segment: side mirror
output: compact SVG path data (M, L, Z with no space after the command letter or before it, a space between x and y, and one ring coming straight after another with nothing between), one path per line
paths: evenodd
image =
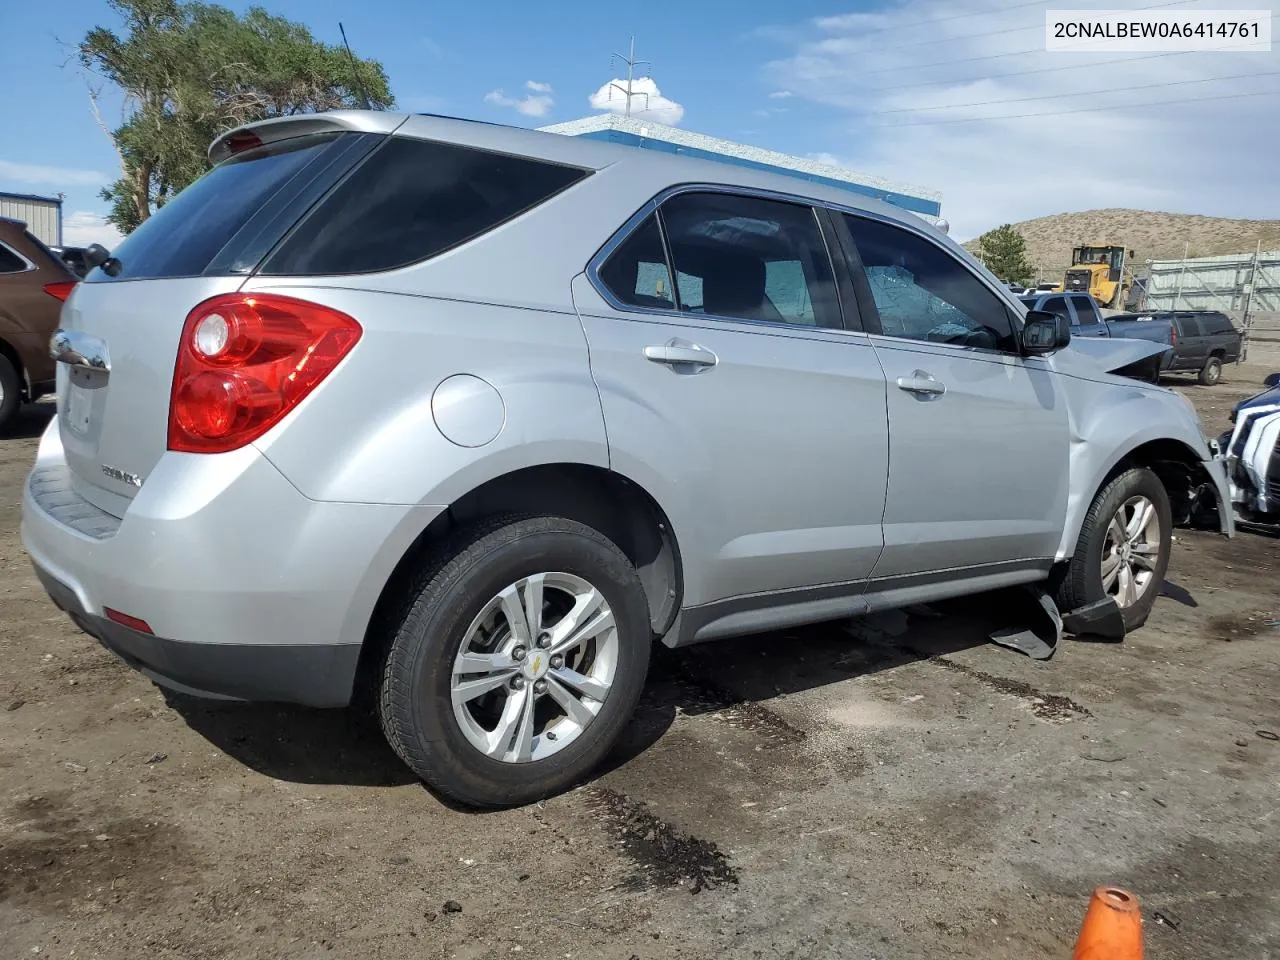
M97 243L92 243L84 250L83 259L88 269L90 270L103 264L110 258L110 253L106 248Z
M1021 335L1021 345L1024 354L1030 356L1044 356L1055 352L1067 346L1071 338L1071 330L1068 318L1047 311L1029 310L1026 315Z
M1263 381L1265 386L1272 388L1280 386L1280 372L1269 374Z

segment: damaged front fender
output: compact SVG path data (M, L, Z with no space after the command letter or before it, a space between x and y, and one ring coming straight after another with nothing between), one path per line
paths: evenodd
M1056 367L1061 373L1070 368L1081 372L1061 377L1067 400L1070 437L1069 465L1070 477L1066 522L1056 558L1061 561L1073 556L1086 513L1100 489L1114 472L1128 464L1140 464L1156 471L1171 493L1176 521L1186 524L1199 522L1211 497L1217 516L1215 525L1227 536L1233 536L1235 527L1224 464L1214 457L1193 407L1174 391L1107 374L1103 369L1099 350L1087 367L1079 357ZM1154 355L1151 344L1111 350L1112 361L1123 364Z

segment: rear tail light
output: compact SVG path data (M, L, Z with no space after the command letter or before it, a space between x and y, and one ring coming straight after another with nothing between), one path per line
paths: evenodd
M1171 321L1170 324L1170 345L1176 348L1178 344L1178 334L1176 324Z
M64 303L68 298L79 281L59 281L44 284L43 289L46 293Z
M362 330L356 319L328 307L281 295L236 293L216 296L201 303L186 317L174 372L168 432L168 450L212 454L236 449L257 439L293 409L331 372L359 340Z

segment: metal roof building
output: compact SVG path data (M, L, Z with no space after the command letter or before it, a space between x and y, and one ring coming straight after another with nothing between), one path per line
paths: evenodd
M612 114L601 114L539 128L546 132L594 139L722 162L794 177L872 197L910 211L935 224L941 219L941 193L921 187L888 180L824 163L733 142L636 118Z
M30 232L48 246L62 246L62 199L58 197L47 197L34 195L0 192L0 216L25 222Z

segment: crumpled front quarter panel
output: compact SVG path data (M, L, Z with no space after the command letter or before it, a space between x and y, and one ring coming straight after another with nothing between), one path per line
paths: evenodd
M1063 374L1061 381L1067 400L1070 434L1068 505L1066 523L1056 559L1064 560L1072 556L1085 515L1108 473L1125 456L1139 446L1155 440L1174 440L1186 446L1189 452L1205 462L1212 458L1194 410L1177 394L1165 388L1145 385L1131 380L1099 374L1089 379Z

